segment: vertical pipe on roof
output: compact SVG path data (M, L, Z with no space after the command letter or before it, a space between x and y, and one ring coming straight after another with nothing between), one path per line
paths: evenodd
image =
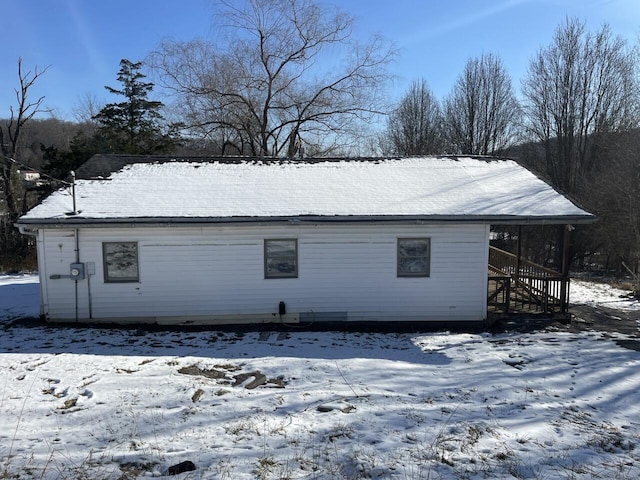
M70 173L72 181L71 185L72 189L72 200L73 206L72 211L72 215L77 215L76 198L75 186L76 180L75 171L71 171Z

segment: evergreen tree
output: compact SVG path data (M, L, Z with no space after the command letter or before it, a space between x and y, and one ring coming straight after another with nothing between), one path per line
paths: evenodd
M40 144L40 148L42 153L42 159L44 164L42 168L46 174L56 179L64 179L69 175L70 171L75 170L79 167L95 154L103 153L108 151L106 140L96 132L91 136L79 130L69 143L69 147L65 150L61 150L53 145Z
M149 100L148 96L155 84L143 81L147 77L140 72L142 62L133 62L122 58L117 79L123 86L119 89L105 86L110 93L124 97L123 102L107 104L92 118L98 122L98 128L95 136L106 142L106 151L101 153L149 154L170 152L176 145L176 136L175 128L164 128L163 123L163 118L160 111L163 106L162 102Z

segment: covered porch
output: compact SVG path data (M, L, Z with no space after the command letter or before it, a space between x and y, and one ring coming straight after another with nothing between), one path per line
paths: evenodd
M569 269L569 233L573 228L569 225L561 225L559 247L561 251L561 268L557 270L540 265L526 259L522 255L522 227L518 228L516 253L511 253L494 246L489 246L488 269L487 309L489 320L517 314L539 314L550 315L563 319L570 319L569 306L570 278L568 273Z

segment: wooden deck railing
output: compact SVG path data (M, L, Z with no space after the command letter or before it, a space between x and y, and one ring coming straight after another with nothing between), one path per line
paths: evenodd
M510 313L511 309L511 277L504 275L490 275L488 278L488 296L487 309L491 312L497 312Z
M566 313L568 309L569 285L569 278L555 271L526 260L518 261L517 256L494 247L490 247L489 256L488 299L488 307L490 311L509 313L520 311L542 313Z
M506 274L512 275L517 273L521 276L537 276L541 277L548 276L556 277L561 275L560 273L524 259L520 259L520 265L519 272L516 272L518 263L517 256L503 250L490 246L489 251L489 265Z

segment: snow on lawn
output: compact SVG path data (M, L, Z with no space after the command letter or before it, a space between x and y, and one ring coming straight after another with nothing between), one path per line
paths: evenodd
M572 304L583 304L595 306L602 306L622 310L640 310L640 301L632 297L631 292L613 287L605 283L596 283L576 279L572 279L570 285L570 300Z
M39 281L38 276L33 274L5 275L0 274L0 321L4 321L15 318L32 317L37 317L39 314Z
M549 331L501 334L289 332L167 331L47 326L5 322L0 341L0 478L124 479L158 477L182 479L347 479L570 478L640 478L640 401L640 353L617 345L622 335ZM5 278L0 283L5 319L17 312L8 305L28 294L31 283L13 283ZM167 477L181 462L193 462L194 470Z

